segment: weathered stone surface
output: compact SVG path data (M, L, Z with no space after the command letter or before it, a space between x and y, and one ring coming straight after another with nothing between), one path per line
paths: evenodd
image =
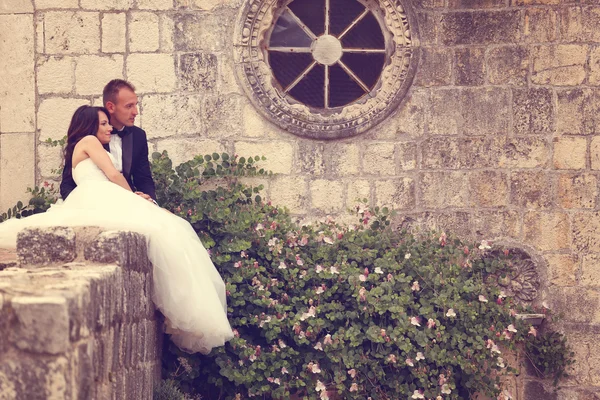
M335 176L348 176L357 175L359 172L361 163L360 146L354 143L328 143L323 146L323 153L322 160L325 165L325 171L329 174ZM314 169L318 171L318 167Z
M523 226L524 230L524 239L526 243L540 250L560 250L570 248L569 240L571 228L568 214L563 213L539 212L529 212L525 214Z
M558 91L557 95L558 99L557 106L557 133L562 134L587 135L595 134L600 126L600 91L596 90L582 88L580 89Z
M469 238L471 235L471 218L468 212L460 212L440 213L437 218L437 228L442 231L451 232L459 237L463 239Z
M131 9L133 4L133 0L108 0L100 2L93 0L81 0L81 7L85 9L100 10L127 10Z
M130 14L128 27L129 41L129 50L132 52L152 52L159 49L159 18L157 14L150 12L134 12Z
M88 244L84 250L84 255L85 259L93 262L108 264L115 263L121 266L125 269L145 273L151 273L151 265L147 257L146 238L142 235L137 233L122 231L107 231L99 234L94 241ZM138 294L141 290L135 290Z
M591 85L600 85L600 47L596 47L591 49L590 54L590 58L589 63L590 67L590 71L588 80Z
M536 43L547 42L551 42L555 40L557 36L556 29L558 17L557 16L557 12L553 9L540 9L532 8L525 11L524 35L524 39L529 42Z
M54 147L45 143L38 143L37 148L37 155L39 159L38 168L39 176L45 179L59 179L58 168L62 165L64 158L62 150L59 145Z
M325 171L325 162L324 157L325 145L323 142L307 141L302 141L298 143L298 149L296 152L296 157L301 173L311 175L315 177L321 177Z
M513 5L521 6L532 5L554 5L559 4L562 2L568 2L571 0L517 0L510 0L510 4Z
M489 82L492 84L526 85L529 69L529 50L523 46L502 46L490 50L487 56L487 65L486 69Z
M504 144L504 150L499 162L499 166L507 168L535 168L545 166L549 160L548 143L544 138L512 138L507 140Z
M9 132L34 132L35 102L34 40L33 19L32 14L21 14L19 15L0 15L0 55L0 69L2 76L0 80L0 131L4 133Z
M308 197L307 193L308 187L308 180L306 177L290 176L281 176L274 179L271 184L270 193L270 198L274 204L285 204L292 214L304 213L308 208Z
M35 0L35 9L38 10L48 9L77 8L79 7L78 0Z
M479 171L470 173L469 180L471 206L490 207L502 207L507 205L509 196L508 177L506 173L494 171Z
M437 13L418 12L416 15L419 22L419 30L420 38L421 42L425 45L434 45L438 43L438 40L441 21L441 15Z
M119 52L125 52L126 48L126 30L127 26L126 21L126 13L104 13L101 18L102 36L102 52L106 53Z
M419 174L419 183L418 187L421 192L421 201L423 206L427 208L468 207L469 192L468 191L468 175L463 172L432 172L430 173L423 173Z
M162 153L162 151L166 150L175 167L176 166L191 159L197 155L201 155L227 152L227 149L221 141L205 139L200 140L196 138L169 138L157 142L157 151Z
M5 0L0 3L0 14L24 13L33 12L33 7L32 0Z
M587 59L587 50L586 46L561 44L562 45L546 45L534 46L531 53L532 63L532 72L531 79L534 84L545 85L567 86L580 85L585 79L586 75L585 66Z
M547 391L544 386L541 382L534 381L530 381L525 384L525 389L524 394L525 396L524 400L544 399L545 400L557 400L558 398L556 392L549 387Z
M367 180L353 180L348 183L347 193L346 204L348 208L352 208L356 205L361 201L365 199L370 200L371 198L370 182Z
M19 349L42 353L57 354L66 352L69 345L69 323L66 300L61 297L32 297L21 296L12 298L11 307L15 312L18 323L15 330L11 336L11 340Z
M203 117L207 125L207 135L211 137L225 138L226 137L238 137L242 131L242 123L241 119L243 106L245 102L245 98L240 95L234 94L226 96L217 95L208 97L204 103L203 112ZM224 115L231 116L230 118L223 118Z
M473 86L483 85L485 81L485 77L484 48L465 47L467 48L457 48L455 52L456 85Z
M171 15L167 14L160 14L159 18L160 42L160 52L172 52L174 49L174 21ZM234 71L231 71L232 76Z
M597 323L600 319L600 295L596 290L579 287L568 287L559 289L552 291L550 296L553 309L564 310L568 310L569 314L569 322L574 323ZM599 361L595 353L596 362Z
M458 135L462 122L462 117L460 114L460 105L456 90L432 90L429 100L426 115L426 131L431 134L440 135Z
M90 55L88 56L81 56L76 59L75 74L75 83L76 93L82 95L96 95L101 94L105 84L111 80L122 75L123 67L123 58L120 54L107 57L101 56Z
M35 161L35 145L34 134L12 134L4 133L0 135L0 202L1 210L6 210L25 198L27 188L34 185L35 170L32 167Z
M175 135L203 135L206 130L206 123L202 118L202 100L200 96L196 95L153 95L145 95L142 99L143 108L142 113L142 126L147 133L149 139L169 137Z
M311 207L321 212L330 213L343 211L344 201L343 185L342 182L338 181L322 179L316 179L311 181L309 187L311 198Z
M100 49L100 26L98 13L94 12L81 12L49 11L44 14L45 40L45 52L51 54L84 54L97 53Z
M516 134L545 134L552 131L554 114L553 97L551 90L544 88L534 88L532 89L513 89L513 116L514 130Z
M553 195L551 178L547 173L541 172L530 172L521 171L512 173L510 178L511 184L511 203L518 206L529 209L532 208L543 209L547 209L551 207L553 203Z
M137 94L152 92L161 93L166 92L170 92L176 88L175 64L173 55L169 54L141 54L137 53L128 55L126 61L127 73L128 79L135 85Z
M206 10L211 10L220 5L226 4L228 0L175 0L176 8L184 8Z
M591 169L594 170L599 170L600 168L600 136L594 136L591 141L590 146Z
M72 57L64 56L59 57L49 57L39 59L37 63L37 86L40 94L54 93L59 94L67 94L73 92L74 80L74 63Z
M415 207L416 200L415 197L415 183L413 179L408 177L391 180L379 181L375 181L375 189L376 205L383 207L387 207L395 209L411 209Z
M600 42L600 33L597 28L600 24L600 8L596 2L594 7L566 7L561 10L560 21L560 31L562 39L567 42Z
M580 282L582 286L600 287L600 255L597 253L593 253L591 254L587 254L583 257Z
M395 174L395 147L394 143L374 143L366 146L362 159L363 161L363 173L369 175L386 175Z
M282 133L278 129L259 113L255 107L247 103L243 107L242 118L243 120L241 136L248 137L273 139L282 137Z
M40 140L44 141L49 138L55 140L61 139L67 134L67 130L72 116L74 112L78 107L87 103L89 106L89 102L81 99L66 99L58 98L48 98L42 101L39 107L37 118Z
M558 180L558 200L561 207L569 209L572 208L596 208L598 193L598 181L597 176L585 173L580 174L560 174Z
M180 51L201 51L211 53L225 49L226 40L231 36L228 27L234 26L232 21L224 20L222 14L216 14L212 15L208 13L200 14L176 14L175 19L174 42L175 50ZM205 36L205 32L211 32L211 40L206 40Z
M139 9L160 10L166 10L173 9L173 0L137 0L137 5Z
M421 59L419 63L419 68L415 80L415 85L427 87L430 86L443 86L451 84L452 74L452 58L450 50L441 48L423 48L421 52Z
M480 45L498 43L514 43L520 41L520 11L509 11L462 12L449 13L443 16L440 28L440 35L442 43L447 45L475 44Z
M506 238L519 239L521 224L519 213L515 211L480 211L473 214L470 219L472 223L473 234L479 239L491 240L501 238Z
M240 156L249 157L268 155L267 160L261 163L261 164L265 170L269 170L275 173L290 174L292 170L293 154L293 148L290 143L281 141L279 142L272 141L266 142L253 142L239 141L234 143L234 152Z
M505 6L505 0L448 0L448 7L454 9L464 8L467 9L473 9L496 8Z
M19 261L21 265L45 265L53 263L68 262L73 261L76 256L75 232L72 228L62 227L46 227L44 228L27 228L20 231L17 237L17 252Z
M579 273L580 260L576 254L549 254L545 256L548 264L548 268L547 272L549 283L555 285L562 287L569 286L575 286L577 283L577 277Z
M595 252L600 246L600 213L596 212L590 212L582 211L574 214L572 221L572 238L574 247L581 252Z
M555 169L586 169L587 149L587 142L586 138L578 137L559 137L554 138L553 165Z
M416 169L417 165L417 144L414 142L398 143L395 149L398 167L400 171L412 170Z
M217 58L214 54L198 53L189 53L180 55L178 67L178 78L182 89L190 91L206 91L214 88L217 80Z

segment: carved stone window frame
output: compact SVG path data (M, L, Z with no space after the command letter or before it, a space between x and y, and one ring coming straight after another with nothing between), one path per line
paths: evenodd
M420 54L417 23L410 5L410 0L358 0L373 10L381 25L385 27L386 47L389 57L379 81L369 94L352 104L334 109L316 110L298 102L281 92L267 61L266 44L280 9L288 4L291 0L246 0L241 8L234 36L234 60L237 79L254 106L268 119L285 130L300 136L315 139L336 139L354 136L366 131L382 121L400 105L410 87L415 74Z

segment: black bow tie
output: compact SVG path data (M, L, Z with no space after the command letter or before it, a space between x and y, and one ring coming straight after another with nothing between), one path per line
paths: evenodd
M114 130L111 133L111 135L117 134L121 138L123 138L127 132L127 130L125 127L124 129L120 131Z

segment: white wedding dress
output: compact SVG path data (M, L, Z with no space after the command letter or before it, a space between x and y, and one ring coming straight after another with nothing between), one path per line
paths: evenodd
M17 233L25 227L61 226L97 226L105 228L134 231L146 235L148 246L148 256L153 265L154 302L168 320L168 330L174 343L184 351L207 353L213 348L224 345L233 335L227 316L225 285L193 228L188 222L164 210L135 194L109 181L103 172L89 158L80 162L73 170L73 177L77 186L63 203L52 207L47 212L20 219L12 219L0 224L0 247L15 247ZM115 159L108 153L113 163Z

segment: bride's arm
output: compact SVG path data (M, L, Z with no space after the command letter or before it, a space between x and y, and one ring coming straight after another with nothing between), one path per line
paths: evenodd
M124 177L114 166L107 153L98 139L94 136L90 136L83 137L78 144L77 142L76 148L81 145L81 150L86 153L89 157L104 173L110 181L124 188L129 191L132 191L128 183Z

